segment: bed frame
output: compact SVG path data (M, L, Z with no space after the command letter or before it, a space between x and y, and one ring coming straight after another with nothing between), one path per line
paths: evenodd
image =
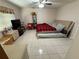
M61 23L61 24L65 25L65 27L63 31L61 32L56 32L58 31L54 32L56 31L52 32L54 31L42 32L36 32L37 39L38 38L65 38L70 37L71 33L75 23L72 21L59 20L54 21L57 23Z

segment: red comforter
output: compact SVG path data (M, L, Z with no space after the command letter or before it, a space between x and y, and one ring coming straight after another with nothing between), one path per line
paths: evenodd
M56 28L53 27L46 23L42 23L44 24L37 24L36 28L37 32L41 32L52 31L56 31Z

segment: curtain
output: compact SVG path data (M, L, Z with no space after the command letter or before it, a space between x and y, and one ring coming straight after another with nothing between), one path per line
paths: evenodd
M0 12L5 13L14 14L14 10L10 8L6 7L0 6Z

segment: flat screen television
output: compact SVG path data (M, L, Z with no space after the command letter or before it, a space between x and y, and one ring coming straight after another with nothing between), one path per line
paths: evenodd
M19 19L15 19L17 20L11 20L13 30L14 29L18 29L16 28L21 27L21 23Z

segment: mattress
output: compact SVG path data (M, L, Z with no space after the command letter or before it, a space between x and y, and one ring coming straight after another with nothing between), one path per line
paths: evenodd
M39 33L38 32L37 37L46 38L51 38L49 37L54 38L65 38L67 36L65 34L59 33Z

